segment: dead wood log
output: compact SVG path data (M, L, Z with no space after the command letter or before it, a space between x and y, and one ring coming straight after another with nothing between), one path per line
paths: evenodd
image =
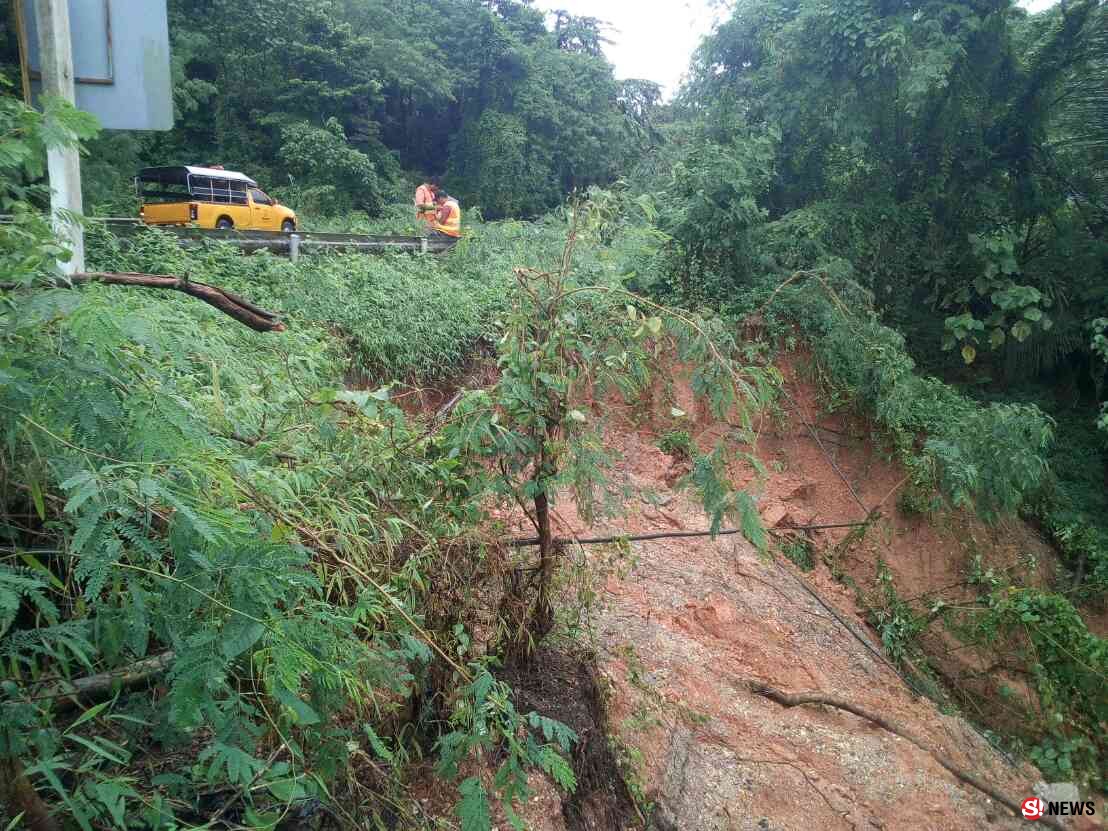
M110 692L117 684L124 688L133 687L162 672L170 666L175 658L174 651L168 651L134 662L124 669L116 671L110 671L76 679L71 682L74 689L72 694L81 697L94 697Z
M286 328L275 313L264 310L236 295L218 287L170 275L157 275L123 272L86 272L74 274L71 278L72 283L96 282L115 285L175 290L206 303L257 332L281 332Z
M234 293L215 286L171 275L157 275L129 272L81 272L70 276L68 283L58 282L55 287L65 288L84 283L97 282L112 285L171 290L180 292L208 304L251 329L260 332L283 332L286 327L277 314L263 309ZM18 284L2 283L0 289L9 290L32 287Z
M102 698L110 694L115 687L126 688L135 687L154 676L163 672L170 666L175 658L174 651L167 651L157 655L137 661L122 669L109 671L58 683L31 696L32 700L55 699L54 711L63 711L75 707L79 699L89 699Z
M1021 802L1010 798L988 783L957 765L944 755L923 743L902 726L875 712L849 701L816 691L807 691L789 694L761 684L752 684L752 691L786 708L807 705L822 705L845 711L868 721L902 738L928 754L958 780L976 789L998 803L1005 806L1017 816L1022 817ZM1043 820L1047 825L1060 831L1066 831L1065 826L1052 817L1044 816Z

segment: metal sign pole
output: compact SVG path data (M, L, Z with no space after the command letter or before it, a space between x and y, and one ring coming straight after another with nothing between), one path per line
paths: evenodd
M85 270L83 227L75 219L83 214L79 154L76 147L48 149L48 170L51 189L51 204L55 229L59 237L73 253L68 263L58 263L66 275ZM42 69L43 94L57 96L75 105L75 86L68 0L35 0L37 27Z

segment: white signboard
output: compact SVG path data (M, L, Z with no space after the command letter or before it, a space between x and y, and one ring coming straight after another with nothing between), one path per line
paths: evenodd
M134 130L171 130L173 125L173 110L166 0L68 0L70 14L77 107L95 115L105 129ZM26 49L36 96L39 88L37 81L41 64L34 0L22 0L27 30Z

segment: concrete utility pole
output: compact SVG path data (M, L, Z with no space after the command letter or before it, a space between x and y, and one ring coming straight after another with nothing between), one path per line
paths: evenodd
M57 96L75 105L75 86L68 0L34 0L41 60L42 94ZM85 270L83 228L65 214L83 215L79 154L76 147L49 149L48 154L48 169L50 186L52 191L51 204L56 233L73 254L69 262L59 264L66 275Z

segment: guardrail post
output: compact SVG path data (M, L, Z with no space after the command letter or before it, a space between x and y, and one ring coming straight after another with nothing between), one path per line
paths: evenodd
M421 237L420 242L420 253L425 254L428 252L428 241L427 237Z
M301 239L298 234L293 233L289 237L289 255L292 262L298 261L300 254L300 245Z

